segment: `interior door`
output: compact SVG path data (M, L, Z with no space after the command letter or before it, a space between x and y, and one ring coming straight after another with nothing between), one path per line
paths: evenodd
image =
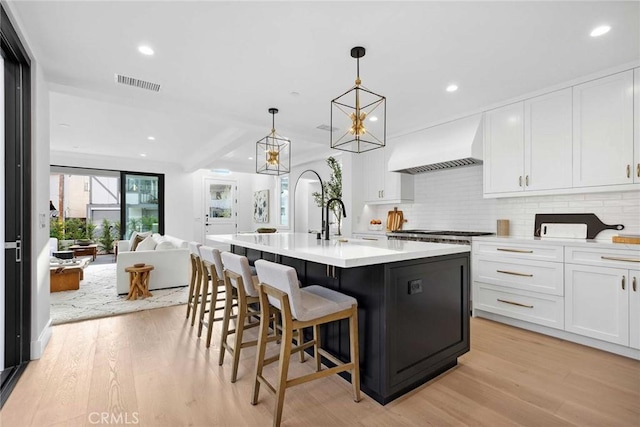
M206 236L213 234L235 234L237 231L237 185L236 181L228 180L222 180L213 178L205 177L203 183L203 190L204 226L202 242L207 244ZM212 245L212 242L207 243Z
M0 110L3 114L0 129L3 140L3 193L1 214L3 221L2 231L4 244L2 268L4 281L1 290L0 302L5 302L1 312L3 317L1 324L3 339L0 349L2 350L0 407L4 402L30 358L31 279L30 272L30 226L31 222L30 207L30 117L31 105L29 60L3 9L1 9L0 24L0 50L2 61L2 106Z

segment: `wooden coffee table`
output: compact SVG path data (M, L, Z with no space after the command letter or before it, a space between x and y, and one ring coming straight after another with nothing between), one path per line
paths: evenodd
M77 264L72 265L68 264L55 265L50 265L50 292L54 292L70 290L79 290L80 282L83 278L83 270L89 263L88 259L80 259Z
M68 249L73 251L74 257L83 256L92 256L92 261L96 261L97 251L98 244L91 244L89 245L71 245Z

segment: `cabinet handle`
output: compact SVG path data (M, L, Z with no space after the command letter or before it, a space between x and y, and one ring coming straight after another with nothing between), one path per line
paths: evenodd
M524 250L505 248L497 248L498 251L512 252L519 253L533 253L533 250Z
M626 277L624 276L622 276L622 282L621 280L622 286L622 290L625 290L626 281Z
M381 191L382 197L383 199L384 197L384 190Z
M522 187L522 176L519 176L519 180L518 183L519 181L519 186Z
M629 262L640 262L640 259L628 258L617 257L601 256L601 259L606 260L618 261Z
M510 301L501 299L497 299L498 302L506 303L509 304L522 307L528 308L532 308L535 306Z
M529 186L529 177L530 176L526 175L525 180L525 186Z
M376 241L379 239L375 238L367 237L362 237L362 240L367 240Z
M627 178L630 178L631 176L631 168L629 164L628 163L626 170L627 174Z
M635 293L637 290L637 277L634 276L633 279L632 284L632 288Z
M638 163L637 166L637 177L640 178L640 163Z
M529 274L525 273L514 272L503 270L496 270L496 272L506 274L518 276L529 277L533 277L533 274Z

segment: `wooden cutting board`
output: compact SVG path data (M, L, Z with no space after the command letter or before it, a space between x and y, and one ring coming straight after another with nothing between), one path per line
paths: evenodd
M394 207L394 210L388 212L386 229L389 231L395 231L400 230L404 221L403 212Z

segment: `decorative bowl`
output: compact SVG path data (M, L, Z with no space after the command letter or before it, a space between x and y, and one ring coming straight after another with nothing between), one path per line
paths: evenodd
M137 263L132 267L139 268L144 267L145 265L145 263Z
M79 239L75 241L75 244L81 246L87 246L93 244L93 241L88 239Z
M275 228L258 228L256 231L259 233L274 233L278 230Z

